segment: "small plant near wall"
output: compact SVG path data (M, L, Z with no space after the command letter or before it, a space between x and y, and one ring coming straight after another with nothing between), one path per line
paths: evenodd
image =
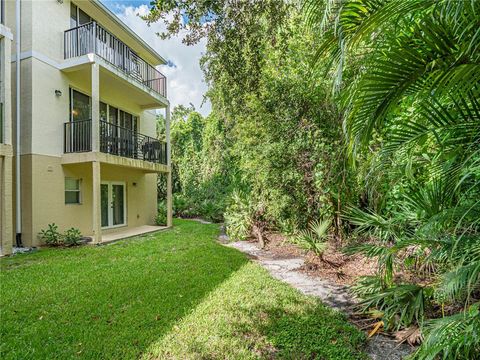
M65 246L72 246L79 245L80 242L82 238L82 235L79 229L75 228L72 227L65 232L63 238L63 242Z
M158 205L157 216L156 214L155 221L156 225L161 226L166 226L167 224L167 210L165 202L160 202Z
M73 227L69 229L63 234L58 231L58 226L54 223L48 225L47 229L42 229L38 235L40 239L50 246L72 246L79 245L82 238L81 233L79 229Z
M48 224L48 228L46 229L42 229L39 234L39 238L44 241L47 245L52 246L57 246L61 245L63 241L62 236L62 235L58 230L58 226L54 223L50 224Z

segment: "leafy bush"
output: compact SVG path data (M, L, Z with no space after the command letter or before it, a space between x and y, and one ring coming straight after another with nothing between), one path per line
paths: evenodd
M225 215L225 222L226 232L229 237L234 240L246 240L251 233L253 217L253 210L245 193L238 191L233 193L230 204L227 209Z
M198 207L198 213L202 218L215 222L219 222L223 221L223 210L224 212L223 204L208 200L204 200Z
M82 236L82 235L79 229L75 228L72 227L65 232L63 236L63 244L67 246L74 246L79 244L81 240Z
M185 216L190 206L187 201L186 197L181 194L174 194L173 199L173 207L174 215L178 217L188 217L190 216Z
M166 204L163 200L163 202L159 202L157 212L157 216L156 214L155 221L156 225L161 226L166 226L167 224L167 209Z
M39 234L39 238L44 241L47 245L52 246L58 246L62 245L63 242L62 235L58 230L58 226L54 223L50 224L48 224L48 228L46 229L42 229Z
M82 237L80 230L73 227L67 230L62 235L58 230L58 226L55 223L49 224L47 229L42 229L39 234L39 238L44 241L47 245L52 246L71 246L78 245Z

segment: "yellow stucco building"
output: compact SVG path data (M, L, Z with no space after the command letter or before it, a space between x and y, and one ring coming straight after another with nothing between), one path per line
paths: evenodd
M97 0L11 0L2 2L5 31L1 31L2 63L3 142L1 148L2 190L2 254L8 254L12 243L18 242L27 247L42 245L37 233L51 223L56 223L61 231L74 226L95 242L102 242L107 235L154 224L157 211L157 179L159 172L167 175L167 191L168 227L172 224L171 179L169 131L169 105L166 92L166 78L155 68L166 61ZM166 142L156 139L156 110L166 110Z
M9 28L5 26L5 13L4 4L0 1L0 256L11 253L14 235L12 213L13 209L12 194L13 185L12 164L13 158L11 110L11 45L13 36Z

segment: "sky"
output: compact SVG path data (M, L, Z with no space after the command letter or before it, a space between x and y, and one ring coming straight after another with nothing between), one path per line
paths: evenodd
M173 109L174 106L182 104L188 106L191 102L201 114L206 115L210 112L211 106L209 102L204 103L204 95L207 89L199 63L200 58L205 49L206 40L204 40L193 46L187 46L181 43L181 37L173 37L167 40L160 39L156 34L165 28L163 23L159 23L153 24L149 27L138 15L145 15L148 13L150 0L100 0L143 39L167 61L168 65L160 66L159 69L167 78L167 94Z

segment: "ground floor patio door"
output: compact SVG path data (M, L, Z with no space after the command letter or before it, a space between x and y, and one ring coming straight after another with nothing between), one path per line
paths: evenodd
M126 225L126 199L125 182L101 182L101 224L102 228L112 228Z

